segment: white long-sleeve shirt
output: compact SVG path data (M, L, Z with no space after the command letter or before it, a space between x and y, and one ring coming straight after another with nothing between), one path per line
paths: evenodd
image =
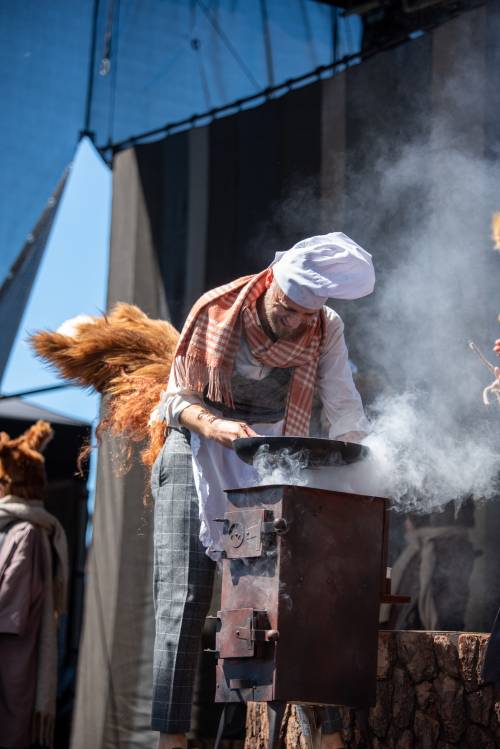
M212 558L218 558L222 547L221 526L215 519L224 516L226 504L224 491L229 488L239 488L253 486L259 478L253 468L239 459L233 450L222 446L217 442L192 433L191 438L194 479L199 502L200 522L200 539ZM325 306L326 327L319 358L316 388L329 424L329 437L333 439L349 432L360 433L360 438L368 432L369 426L364 413L360 397L354 385L348 359L348 353L343 334L343 322L337 313ZM162 415L171 426L179 426L179 416L188 405L204 403L200 394L178 387L171 372L167 390L162 400ZM268 375L271 368L261 364L254 359L243 335L235 361L235 371L246 378L260 380ZM257 423L248 421L259 435L277 436L282 434L283 420L275 423Z
M356 432L367 434L369 426L363 410L361 399L354 385L348 359L348 352L343 334L344 326L341 317L331 308L324 307L326 322L325 334L320 352L317 375L316 391L321 401L324 413L329 423L329 438L333 439L349 432ZM164 410L166 421L172 426L179 426L179 417L183 410L190 405L203 403L202 397L197 393L178 387L175 382L172 371L164 400ZM272 369L256 361L249 348L246 339L242 336L235 361L235 372L250 379L259 380L267 376Z

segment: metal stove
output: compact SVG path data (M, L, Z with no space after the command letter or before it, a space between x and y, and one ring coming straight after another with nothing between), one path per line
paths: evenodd
M223 531L224 549L221 608L217 615L216 653L217 657L216 702L265 701L279 715L287 702L338 705L365 708L375 704L379 606L382 601L397 601L387 591L386 566L388 529L387 500L383 498L286 485L282 486L262 486L228 491Z

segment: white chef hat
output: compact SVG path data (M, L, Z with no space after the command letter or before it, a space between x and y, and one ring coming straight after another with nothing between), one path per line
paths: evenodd
M329 298L346 299L357 299L369 294L374 290L375 276L371 255L340 231L323 235L315 236L302 240L287 251L276 253L272 266L274 277L280 288L293 302L309 309L320 309Z

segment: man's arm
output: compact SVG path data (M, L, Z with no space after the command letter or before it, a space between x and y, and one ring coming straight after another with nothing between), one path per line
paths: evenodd
M227 419L218 415L205 406L200 395L191 391L186 390L178 386L173 368L171 369L166 394L164 398L164 417L169 425L173 427L182 426L208 439L212 439L227 447L231 447L234 440L241 437L257 436L255 432L243 421Z
M360 432L353 431L347 432L341 435L337 435L334 439L341 441L354 443L358 443L367 436L367 432L358 431Z
M256 432L247 424L243 421L232 420L220 417L210 411L204 406L200 404L191 404L182 410L178 418L179 424L190 430L195 432L208 439L212 439L226 447L231 447L235 439L249 437L258 436Z
M359 442L369 433L369 423L365 416L361 399L352 379L352 374L348 360L348 353L343 332L343 323L340 317L332 312L328 312L326 321L327 325L324 344L320 356L318 371L318 391L325 413L330 425L329 434L330 439L337 439L350 442Z

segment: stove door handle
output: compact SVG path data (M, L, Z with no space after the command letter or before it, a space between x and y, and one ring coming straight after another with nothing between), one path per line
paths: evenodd
M281 535L285 534L288 530L288 524L285 518L277 518L272 521L266 521L262 523L261 529L263 533L275 533Z
M261 629L254 629L252 633L254 641L277 642L279 639L279 631L272 629L267 630Z

